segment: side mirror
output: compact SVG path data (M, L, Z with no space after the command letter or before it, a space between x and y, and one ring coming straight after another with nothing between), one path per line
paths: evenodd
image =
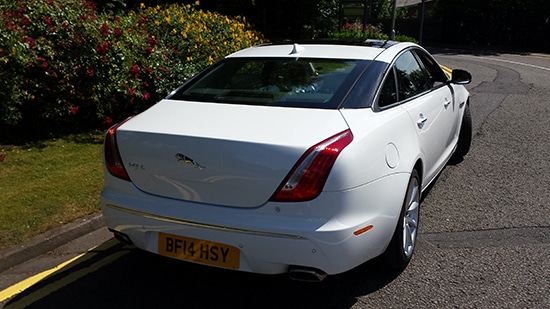
M452 71L451 82L457 84L468 84L471 82L472 78L471 74L468 71L460 69L453 69Z

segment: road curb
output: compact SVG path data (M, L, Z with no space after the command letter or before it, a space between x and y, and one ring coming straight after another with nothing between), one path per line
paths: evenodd
M55 249L65 244L74 239L101 228L105 226L104 218L100 212L78 219L61 227L54 228L34 237L23 244L9 248L0 252L0 273L12 267L23 263L31 259Z

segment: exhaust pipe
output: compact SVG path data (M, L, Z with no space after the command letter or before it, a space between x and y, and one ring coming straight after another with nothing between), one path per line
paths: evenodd
M115 239L116 239L119 241L128 245L133 245L133 243L128 235L125 234L121 232L112 229L108 229L114 234Z
M293 280L305 282L320 282L326 278L327 274L320 270L314 268L302 267L291 267L288 272L289 277Z

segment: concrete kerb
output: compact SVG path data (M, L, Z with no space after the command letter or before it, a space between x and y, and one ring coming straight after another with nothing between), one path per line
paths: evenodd
M74 239L104 227L105 223L101 212L99 212L79 219L60 227L54 228L34 237L25 243L0 251L0 273L14 266L53 250L69 242Z

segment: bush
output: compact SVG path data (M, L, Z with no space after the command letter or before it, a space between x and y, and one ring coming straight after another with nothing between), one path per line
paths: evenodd
M0 0L0 123L0 127L23 128L27 131L96 127L102 123L106 125L147 108L200 70L229 53L264 41L260 34L252 30L244 20L232 19L215 13L203 12L195 7L199 4L185 6L177 5L149 7L142 5L138 10L116 16L105 13L98 13L94 3L86 0L20 0L13 3L9 0Z
M328 37L335 38L363 39L378 39L385 40L389 37L383 33L381 27L368 24L366 25L363 31L363 23L359 22L355 22L353 23L347 23L343 25L341 30L337 32L330 32Z
M148 32L151 41L160 43L172 59L176 59L167 73L161 69L161 75L168 77L157 79L157 91L165 95L204 68L227 55L243 48L259 44L265 41L260 33L253 31L244 19L231 18L215 13L201 11L196 9L199 4L198 0L194 5L182 5L176 4L161 6L154 6L148 7L143 4L140 5L136 30Z
M140 25L143 25L152 36L165 43L167 47L186 60L202 67L211 64L228 54L243 48L258 44L264 41L261 34L250 29L245 19L239 17L232 19L217 13L205 12L194 9L198 2L194 6L188 4L183 6L176 4L164 6L146 7L141 3L140 10L141 16Z
M330 32L328 36L332 38L345 39L369 39L388 40L389 36L383 33L381 26L377 26L368 24L365 26L365 30L363 30L363 24L360 22L355 22L353 23L348 23L344 24L341 30L336 32ZM418 43L418 41L414 38L403 35L397 34L394 39L396 41L407 42L411 42Z

